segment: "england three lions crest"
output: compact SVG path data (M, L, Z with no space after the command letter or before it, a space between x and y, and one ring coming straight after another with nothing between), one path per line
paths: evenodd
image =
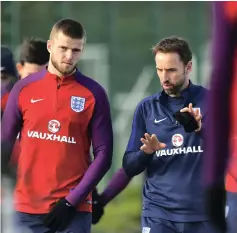
M71 96L71 109L76 112L82 112L84 110L85 106L85 98L75 96Z

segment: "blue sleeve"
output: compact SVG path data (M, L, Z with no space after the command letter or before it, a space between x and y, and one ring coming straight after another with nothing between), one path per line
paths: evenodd
M141 150L140 149L143 143L139 140L144 137L144 135L146 132L146 128L143 111L142 110L142 104L139 104L135 111L132 126L132 130L126 151L123 158L123 167L127 175L130 177L134 176L139 174L145 170L149 162L152 158L152 156L147 154Z

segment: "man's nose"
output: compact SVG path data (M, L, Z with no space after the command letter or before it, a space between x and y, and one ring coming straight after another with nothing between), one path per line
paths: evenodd
M68 49L70 50L67 50L66 57L67 61L71 61L73 57L73 54L72 50Z
M161 75L161 77L164 83L165 82L169 80L169 78L167 72L163 70L160 75Z

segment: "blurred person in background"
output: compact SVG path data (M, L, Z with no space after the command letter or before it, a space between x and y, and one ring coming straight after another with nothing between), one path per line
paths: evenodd
M15 204L17 224L35 233L48 232L59 232L90 233L92 204L91 192L106 173L111 165L112 158L113 136L109 103L105 91L97 82L85 76L77 70L76 65L80 58L86 41L86 35L83 27L80 23L70 19L63 19L56 23L52 28L47 45L50 56L48 67L17 82L9 96L8 102L3 115L2 140L2 171L7 165L16 136L20 131L21 139L21 151L18 163L17 182L15 193ZM89 149L92 143L94 160L90 161Z
M213 61L213 69L211 79L211 87L209 101L208 128L206 132L205 173L205 179L207 187L207 205L209 214L214 224L220 228L224 232L226 228L226 224L225 217L227 217L227 233L237 233L237 142L237 2L230 2L214 2L214 14ZM227 190L227 197L225 190Z
M13 55L7 47L1 46L1 65L2 63L1 70L2 87L1 94L2 95L1 102L1 115L3 114L8 98L10 92L14 84L18 79L18 77L23 78L31 74L39 71L46 66L49 60L49 53L47 49L47 45L46 41L34 38L24 40L20 48L20 58L18 63L16 65L13 59ZM9 214L10 207L12 203L9 197L12 197L12 190L16 181L15 180L15 174L14 170L16 169L18 160L20 153L20 144L19 140L16 140L13 148L10 163L11 174L11 178L6 185L10 184L7 195L5 190L5 195L4 199L7 200L4 204ZM9 228L10 222L6 227L6 221L4 221L4 229ZM17 67L18 76L16 72ZM9 215L7 218L9 219Z
M40 39L34 38L27 38L29 39L25 39L20 47L20 55L19 60L16 65L17 72L21 80L31 74L35 73L46 67L48 63L49 59L49 53L47 49L47 42ZM19 140L16 140L13 150L11 158L11 165L16 166L20 153L20 144Z
M22 44L20 50L20 56L19 61L15 66L15 61L14 61L12 52L5 46L1 46L1 111L3 112L6 106L7 101L9 93L12 88L14 84L17 80L19 75L21 79L31 74L39 71L46 66L49 60L49 53L47 49L47 43L42 40L34 38L26 39Z
M161 92L146 98L139 103L135 111L132 126L132 130L126 151L123 158L123 167L127 175L130 177L137 175L146 170L147 176L143 190L142 231L144 233L215 233L219 232L211 223L205 209L204 189L202 181L203 134L203 129L205 125L206 110L205 101L207 91L204 87L195 85L190 80L190 74L192 70L192 53L187 42L181 38L175 37L171 37L161 40L153 49L157 72L163 90Z
M47 49L47 42L36 38L30 38L25 40L22 44L20 48L20 53L19 62L17 62L16 67L18 72L21 79L41 70L41 69L45 68L48 63L49 59L49 53Z
M13 54L10 50L10 49L5 46L1 46L1 117L6 105L9 93L17 79L17 74L14 61Z
M7 47L5 46L1 46L1 119L5 108L9 94L14 84L17 80L17 74L15 66L15 63L12 51ZM12 191L14 184L14 179L12 179L12 175L10 178L1 176L1 201L1 218L2 224L4 227L3 232L14 232L12 225L9 219L11 219L11 215L13 211L12 202Z
M6 106L7 101L10 91L17 80L19 75L21 79L31 74L39 71L46 66L49 60L49 53L47 49L47 43L39 39L32 38L30 39L26 39L22 44L20 50L20 56L19 61L15 66L15 61L14 61L12 52L5 46L1 46L1 111L3 112ZM18 70L18 75L16 74Z

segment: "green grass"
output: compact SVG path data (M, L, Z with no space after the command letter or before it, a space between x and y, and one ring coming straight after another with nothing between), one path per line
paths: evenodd
M97 225L92 227L92 233L135 233L140 232L140 225L141 205L142 201L141 196L142 195L141 190L141 186L135 185L130 184L121 194L107 205L105 209L105 213L101 220Z

